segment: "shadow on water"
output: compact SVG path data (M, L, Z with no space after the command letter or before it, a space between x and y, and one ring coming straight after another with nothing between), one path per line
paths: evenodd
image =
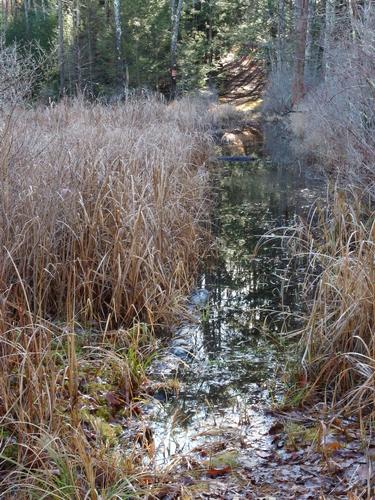
M215 226L219 249L217 261L201 276L201 286L210 292L209 305L202 312L201 321L196 325L184 325L178 333L182 347L188 345L193 356L185 358L186 366L177 374L182 386L179 395L158 405L151 416L159 462L168 462L176 453L185 453L197 447L201 438L213 434L209 429L222 429L228 440L228 429L242 429L241 446L255 449L267 447L270 422L263 409L280 395L280 367L285 364L287 355L281 342L275 341L288 318L288 312L295 312L300 306L298 280L303 279L302 271L297 268L290 269L287 246L282 238L272 238L272 231L277 227L292 228L299 214L306 213L321 189L321 181L310 177L296 167L278 166L264 159L248 164L228 164L220 167L217 180L219 185ZM269 236L256 254L254 252L261 236ZM162 363L158 376L164 371Z

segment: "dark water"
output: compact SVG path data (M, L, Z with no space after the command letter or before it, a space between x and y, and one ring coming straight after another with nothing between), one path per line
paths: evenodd
M289 262L287 238L283 237L283 231L274 231L278 227L290 228L295 225L297 216L306 214L321 188L321 182L296 167L276 166L265 159L241 166L229 164L222 167L217 176L218 194L214 225L219 249L217 261L202 276L200 285L210 292L209 306L201 314L200 323L182 326L177 334L181 348L191 351L177 377L180 381L180 392L153 408L151 418L157 449L157 462L168 462L178 454L191 452L208 439L235 439L236 445L246 449L267 450L270 419L264 410L282 393L281 377L288 355L288 349L280 335L281 331L296 326L289 313L298 312L301 306L298 283L303 277L303 270L297 261L291 266ZM168 370L169 356L160 362L158 377L173 378L175 369ZM261 246L255 251L262 236Z

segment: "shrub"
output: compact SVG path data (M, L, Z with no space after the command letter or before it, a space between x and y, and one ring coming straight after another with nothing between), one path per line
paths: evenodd
M365 20L357 22L355 38L343 39L332 49L329 55L332 62L324 80L317 88L309 93L291 118L292 129L297 135L297 153L312 155L321 160L326 168L335 169L342 181L360 185L375 200L375 64L373 56L375 49L375 18L370 14Z

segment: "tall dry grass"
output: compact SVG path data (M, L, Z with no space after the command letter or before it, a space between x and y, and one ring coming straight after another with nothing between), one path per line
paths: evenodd
M330 406L344 415L355 415L360 417L362 422L371 420L375 415L375 243L375 213L367 199L361 200L361 195L337 191L328 208L324 210L316 210L314 220L310 226L302 229L300 240L309 258L308 279L306 283L306 294L309 298L307 320L302 331L301 346L303 351L302 364L305 374L303 378L307 384L306 399L319 395Z
M170 323L182 295L186 294L206 245L204 227L209 215L206 207L207 174L203 165L208 156L207 118L198 106L188 101L170 106L151 101L129 103L125 106L105 107L78 101L61 103L49 109L15 110L11 116L2 117L0 146L2 191L0 195L0 272L1 294L11 315L26 315L29 308L34 315L45 318L65 318L68 305L76 318L85 321L100 321L114 325L130 325L134 317L151 324Z
M121 406L127 415L131 411L132 401L145 377L144 371L154 347L153 330L171 325L183 308L184 298L192 285L200 261L207 251L209 207L207 202L208 176L204 164L210 153L210 119L200 103L187 100L168 106L154 100L134 101L106 107L77 100L46 108L27 109L19 106L1 112L0 120L0 378L0 496L7 498L110 498L134 495L142 457L127 455L129 446L119 447L111 414Z

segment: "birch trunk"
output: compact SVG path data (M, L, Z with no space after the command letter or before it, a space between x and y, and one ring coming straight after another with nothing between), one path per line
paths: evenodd
M278 27L277 50L277 55L276 53L277 61L277 70L280 72L282 69L284 61L284 56L285 24L285 0L279 0L278 5Z
M330 56L331 58L330 50L331 50L333 34L335 22L335 0L326 0L325 22L324 45L324 60L323 64L324 72L324 77L327 78L329 74L330 70Z
M122 52L122 26L121 17L120 0L113 0L114 15L115 27L115 42L116 48L117 66L118 76L121 84L126 94L128 86L128 72L126 63L124 60Z
M305 79L310 80L313 78L316 72L316 62L314 56L314 43L313 30L314 22L316 11L316 0L310 0L308 11L307 41L306 42L305 65Z
M180 21L182 12L183 0L171 0L171 29L172 27L171 46L170 52L171 58L171 100L175 99L176 95L177 83L177 46L179 30Z
M80 91L82 87L82 74L81 63L80 42L80 38L81 16L81 11L80 0L76 0L75 8L74 13L74 48L75 80L76 86Z

